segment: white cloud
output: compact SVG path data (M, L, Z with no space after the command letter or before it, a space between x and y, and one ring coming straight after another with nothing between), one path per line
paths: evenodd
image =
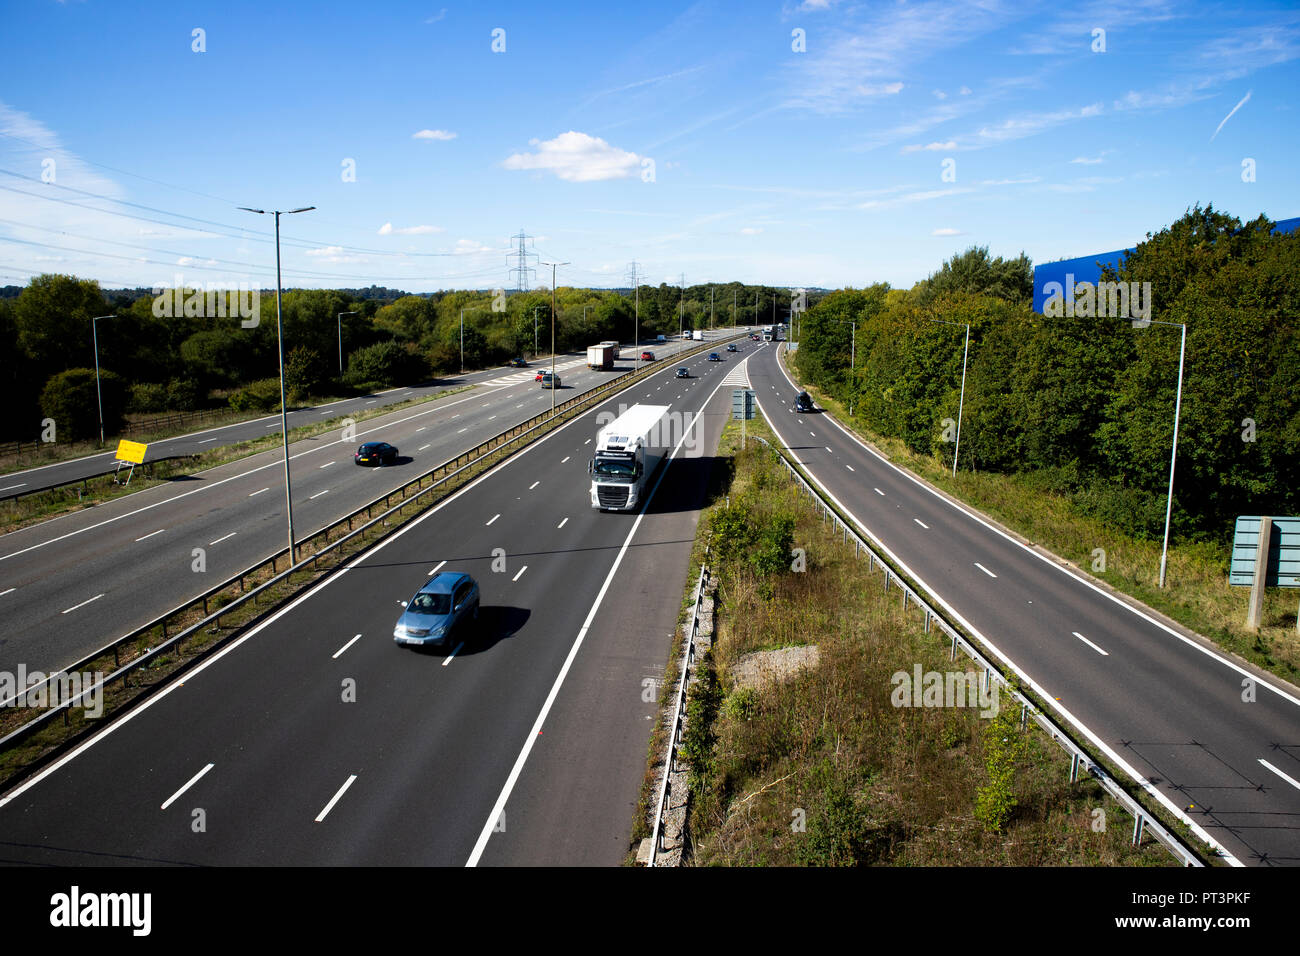
M386 222L378 231L378 235L421 235L446 231L441 227L430 225L420 225L394 228L391 222Z
M932 231L931 235L938 237L948 237L965 235L965 233L954 228L937 228Z
M972 90L967 86L963 85L959 91L960 95L965 96L972 95Z
M512 154L503 163L503 168L517 170L549 170L561 179L571 182L585 182L634 177L640 173L642 157L635 153L614 147L601 138L572 130L546 141L531 139L529 143L537 148L535 152Z
M942 100L947 99L947 95L943 90L936 89L931 92L937 99Z
M904 87L903 82L893 82L885 84L875 84L859 85L856 90L857 94L861 96L868 96L895 95L901 91Z
M447 8L442 8L437 15L426 18L423 22L426 24L433 24L442 20L445 16L447 12Z
M1093 158L1085 157L1077 157L1074 159L1070 160L1070 164L1089 165L1101 164L1104 161L1103 154Z
M920 191L906 194L892 199L882 200L872 200L861 204L857 207L864 210L888 208L968 193L972 192L972 188L962 187L944 189Z
M358 263L367 261L364 256L346 254L342 247L334 245L308 250L305 255L318 258L325 262L334 263Z
M902 153L909 153L919 151L948 151L958 149L958 144L954 141L948 141L944 142L934 142L924 145L910 145L903 148Z
M423 129L413 134L411 138L423 140L429 140L448 141L457 137L457 133L442 130L428 129Z

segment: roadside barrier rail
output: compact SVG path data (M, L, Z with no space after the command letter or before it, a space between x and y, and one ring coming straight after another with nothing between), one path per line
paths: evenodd
M853 543L856 555L866 554L871 571L878 565L884 574L884 589L887 593L892 586L900 591L904 610L910 603L923 612L925 633L937 626L951 641L950 659L955 661L959 648L973 661L981 672L982 692L988 692L991 682L998 683L1001 693L1008 693L1021 707L1020 723L1022 730L1031 719L1071 756L1070 783L1076 782L1083 771L1093 776L1107 793L1134 818L1131 843L1139 846L1143 835L1149 831L1183 866L1204 867L1204 862L1188 843L1167 828L1144 807L1059 724L1012 684L978 648L974 642L946 620L862 535L844 519L783 453L760 436L750 435L774 452L798 485L820 511L823 522L830 522L832 530L841 529L844 544Z

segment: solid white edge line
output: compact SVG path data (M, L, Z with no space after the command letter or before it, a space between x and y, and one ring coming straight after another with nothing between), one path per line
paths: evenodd
M337 651L332 655L332 659L337 659L362 637L362 634L357 634Z
M1273 692L1296 706L1300 706L1300 699L1263 678L1258 673L1247 670L1214 650L1186 636L1077 573L1075 569L1066 566L1018 540L963 504L949 499L917 477L890 461L828 415L830 422L865 451L928 493L1049 566L1088 588L1127 611L1143 619L1177 639ZM790 384L795 386L778 359L778 369Z
M209 763L191 778L188 782L183 785L170 797L161 805L160 809L165 810L177 799L193 785L214 767L214 763Z
M1191 818L1170 798L1139 773L1097 734L1085 725L967 620L935 589L903 562L869 530L868 526L840 501L809 470L808 477L857 525L859 530L888 556L902 572L910 577L962 626L1020 678L1068 723L1082 734L1146 792L1186 825L1208 846L1216 850L1224 861L1234 867L1245 867L1240 861ZM784 446L789 444L779 434L774 420L764 412L770 426Z
M1109 653L1093 642L1076 631L1070 632L1077 638L1087 644L1103 656L1109 656Z
M357 774L352 774L331 799L317 817L314 822L322 822L348 789L357 778Z
M1259 763L1276 774L1281 777L1298 790L1300 790L1300 781L1298 781L1282 771L1263 758L1257 758Z
M102 731L92 736L74 749L0 798L0 809L165 698L184 683L194 678L327 587L343 579L348 571L376 555L388 546L499 472L518 461L584 418L580 416L561 425L511 457L501 461L443 500L355 558L345 566L290 602L211 657L202 662L125 714L116 718ZM587 411L594 411L621 397L614 395L599 402Z
M577 635L507 779L491 811L465 866L476 867L482 855L549 713L551 708L614 578L648 507L686 438L693 431L704 411L723 384L719 383L701 407L675 447L671 456L666 460L654 487L646 498Z

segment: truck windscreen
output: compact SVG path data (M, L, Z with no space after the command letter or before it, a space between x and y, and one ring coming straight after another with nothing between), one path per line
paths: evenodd
M596 477L623 479L631 479L635 477L635 467L633 458L629 456L614 456L602 454L596 454L593 463L593 473Z

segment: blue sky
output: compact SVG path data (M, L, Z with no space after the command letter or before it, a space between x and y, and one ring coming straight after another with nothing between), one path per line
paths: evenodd
M1300 11L1281 3L1084 2L834 2L649 4L185 2L8 0L0 10L0 284L21 284L42 271L98 278L105 287L204 282L274 284L271 221L236 208L318 208L283 220L285 285L334 287L378 284L414 291L512 286L507 257L521 228L541 261L562 261L560 285L624 286L632 260L651 284L740 280L786 286L910 285L971 244L1041 262L1130 246L1200 201L1245 218L1300 216L1295 172ZM549 285L549 270L538 269L532 285ZM492 51L497 29L504 31L504 52Z

